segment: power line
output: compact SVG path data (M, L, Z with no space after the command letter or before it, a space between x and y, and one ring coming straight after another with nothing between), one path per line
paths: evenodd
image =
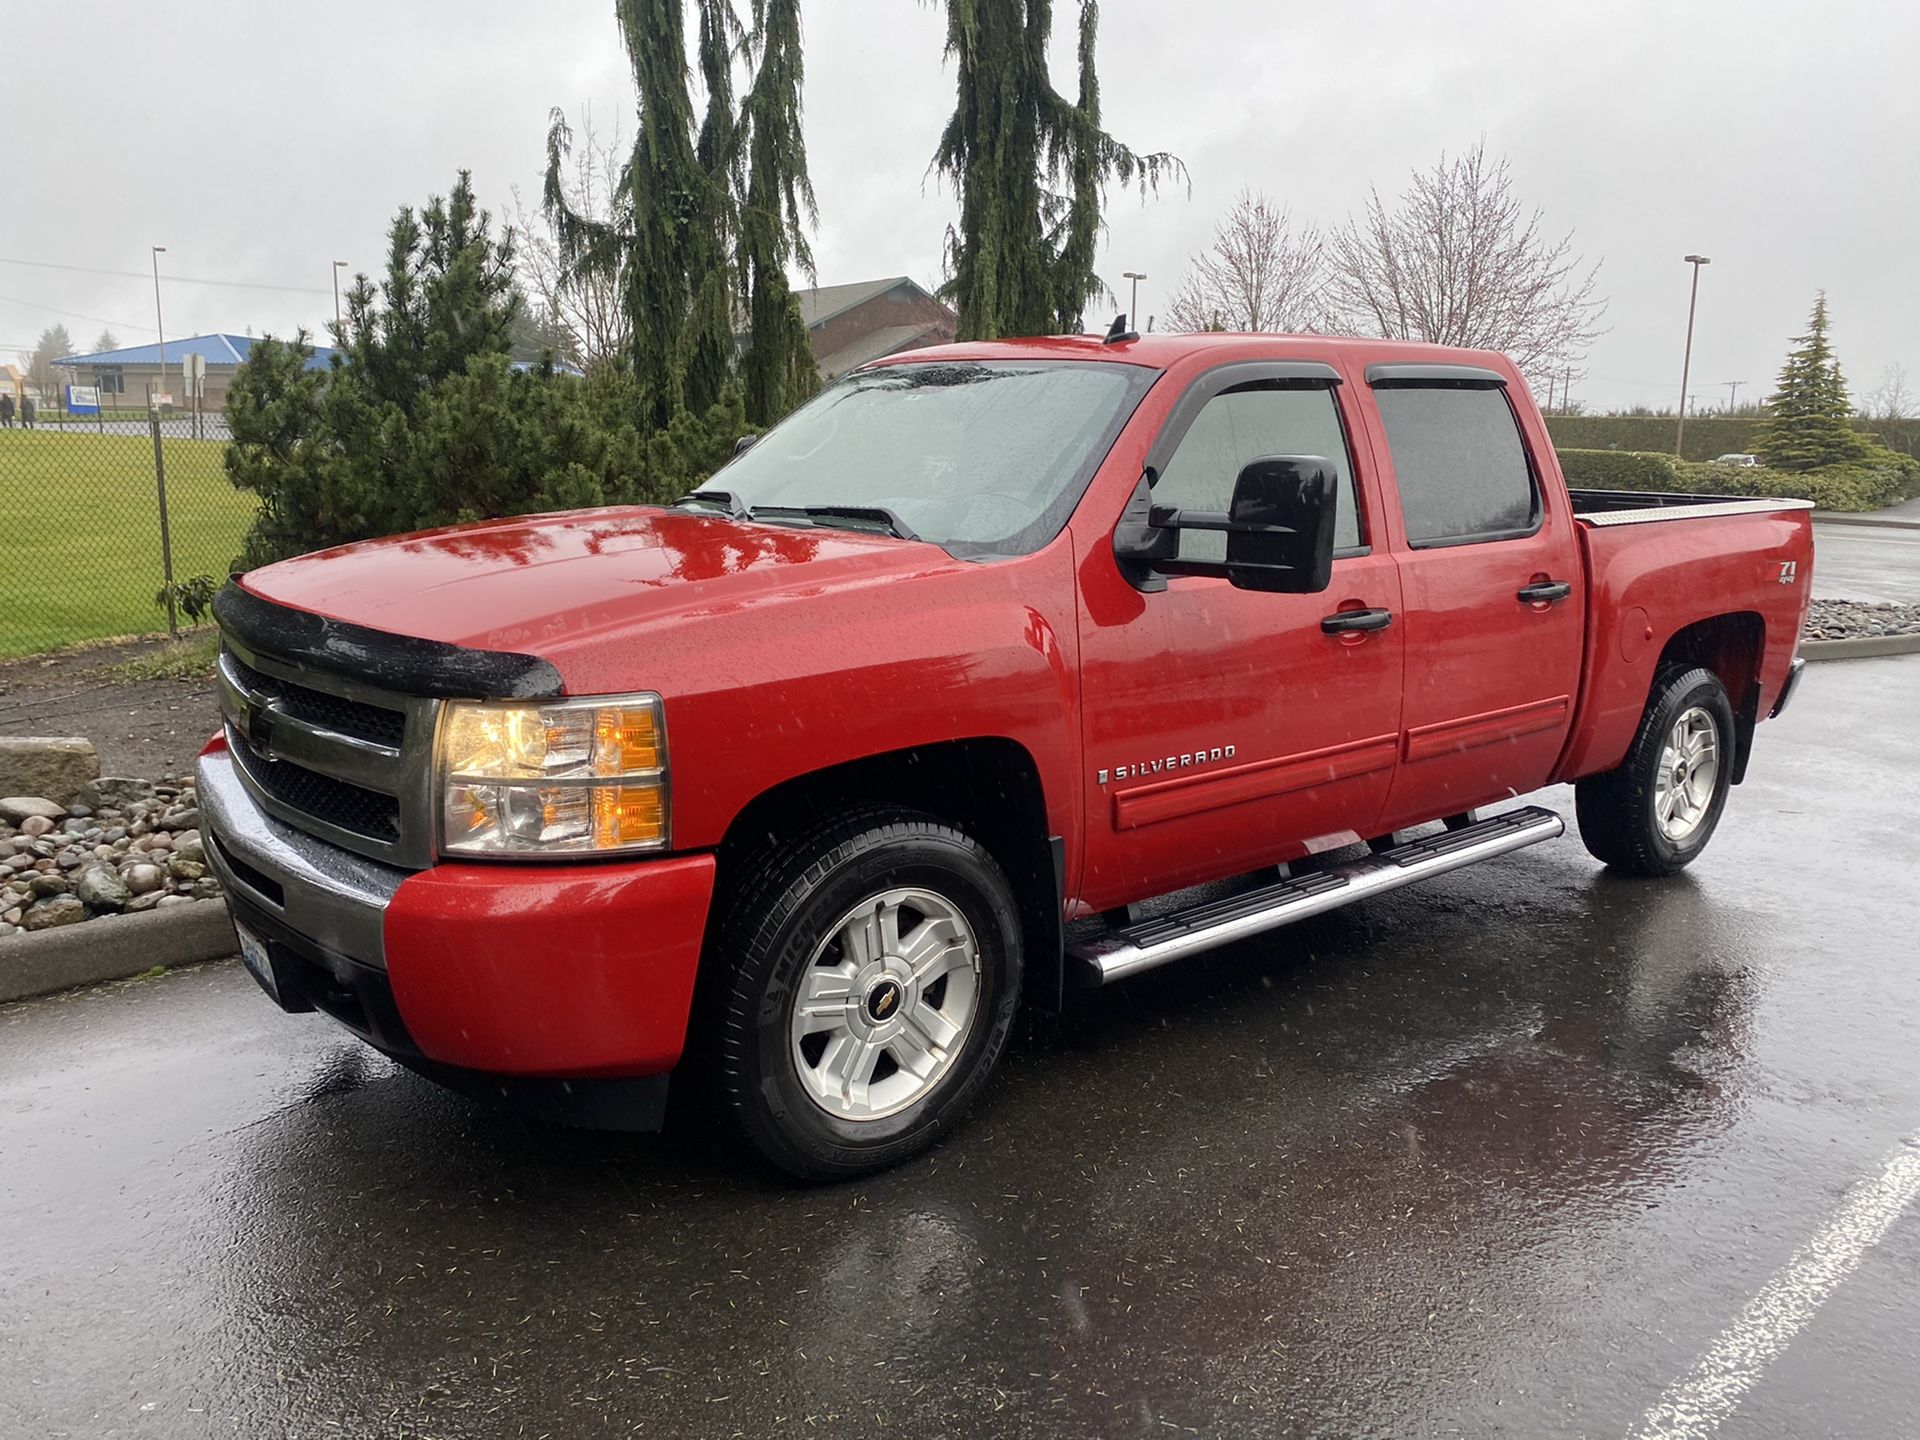
M326 295L332 293L326 288L279 285L267 283L178 276L169 273L164 278L167 285L188 284L287 293ZM70 272L142 280L150 278L142 272L129 272L52 262L42 262L0 257L0 264L66 271Z
M138 333L146 323L111 319L72 310L52 307L11 296L0 294L0 302L7 302L42 311L61 317L78 319L107 325Z

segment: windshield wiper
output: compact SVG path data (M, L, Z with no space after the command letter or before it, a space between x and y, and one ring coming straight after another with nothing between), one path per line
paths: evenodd
M891 509L880 506L834 505L810 505L806 506L758 506L747 511L747 517L754 519L779 518L803 518L809 521L830 520L845 520L882 526L895 537L916 542L921 538Z
M728 491L715 489L702 489L688 494L673 502L674 507L684 506L692 502L699 502L717 507L725 511L732 519L749 519L749 510L735 495Z

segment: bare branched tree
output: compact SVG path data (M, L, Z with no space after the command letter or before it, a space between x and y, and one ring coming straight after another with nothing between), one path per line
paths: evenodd
M1606 303L1595 294L1599 265L1588 268L1572 250L1571 234L1556 240L1543 231L1543 212L1529 209L1514 195L1509 163L1487 158L1484 142L1458 158L1441 157L1431 170L1414 173L1410 186L1391 206L1375 188L1363 215L1329 237L1329 299L1340 328L1350 333L1495 349L1507 353L1531 379L1574 372L1597 334Z
M1210 249L1193 257L1190 271L1168 306L1167 328L1177 331L1225 330L1276 333L1309 333L1328 329L1324 244L1317 230L1309 226L1295 233L1287 208L1276 208L1264 193L1243 190L1215 229Z
M527 212L516 186L513 192L520 278L529 300L531 326L539 333L552 338L566 359L587 368L627 354L631 325L617 278L589 267L569 267L564 263L550 217L542 211ZM577 214L609 222L614 215L623 161L619 128L603 144L587 115L581 124L579 138L566 159L571 168L565 179L566 200Z
M1879 420L1905 419L1914 415L1915 407L1905 368L1902 364L1894 363L1885 368L1875 389L1861 405L1860 412L1865 418Z

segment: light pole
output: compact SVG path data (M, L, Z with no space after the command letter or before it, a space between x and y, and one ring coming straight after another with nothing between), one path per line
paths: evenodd
M332 277L336 316L336 331L335 338L336 346L344 346L344 327L342 322L339 283L340 270L349 262L338 260L332 262Z
M1128 315L1129 327L1137 327L1137 311L1138 287L1140 282L1148 278L1144 272L1123 272L1123 278L1127 278L1132 282L1130 304Z
M1687 404L1687 389L1690 371L1690 361L1700 269L1710 262L1710 258L1696 254L1690 254L1682 258L1693 267L1685 350L1683 360L1683 373L1679 415L1676 432L1675 456L1681 457Z
M161 296L158 269L158 256L167 251L165 246L151 246L156 310L156 326L159 348L159 372L160 394L166 393L166 362L164 332L161 305Z

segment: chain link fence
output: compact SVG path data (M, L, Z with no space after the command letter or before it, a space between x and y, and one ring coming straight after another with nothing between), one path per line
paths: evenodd
M228 574L257 510L257 498L230 485L222 463L229 436L222 415L39 415L29 428L16 408L10 423L0 423L0 661L89 641L191 628L199 600Z

